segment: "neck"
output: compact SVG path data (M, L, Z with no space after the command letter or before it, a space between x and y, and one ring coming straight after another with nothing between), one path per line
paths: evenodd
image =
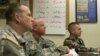
M39 40L41 37L42 36L36 33L32 32L32 34L34 38L37 42L38 44L39 42Z
M18 22L17 24L13 22L8 24L13 30L17 32L17 34L21 35L26 31L20 26L19 26Z
M73 34L69 34L71 35L69 37L77 38L79 37Z

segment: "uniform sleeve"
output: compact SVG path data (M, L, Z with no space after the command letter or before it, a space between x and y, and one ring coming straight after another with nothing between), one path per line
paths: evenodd
M55 52L46 53L49 54L45 56L59 56L69 53L69 48L66 46L61 46L57 47L54 51Z
M42 48L46 50L47 48L47 50L52 52L52 50L53 52L56 47L55 43L53 41L46 39L44 44L42 46L44 47Z
M4 49L3 42L4 41L0 40L0 56L3 56L3 51Z
M45 54L47 56L61 56L59 55L65 54L69 52L69 48L66 46L61 46L57 47L54 42L50 40L46 40L46 48L44 48Z
M4 46L4 39L3 41L4 34L3 36L1 32L0 35L0 56L3 56Z
M63 45L66 46L73 44L72 43L72 41L70 40L65 39Z
M44 54L41 47L36 43L30 42L28 46L29 46L29 56L44 56Z

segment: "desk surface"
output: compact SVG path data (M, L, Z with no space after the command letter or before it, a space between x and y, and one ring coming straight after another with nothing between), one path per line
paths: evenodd
M78 52L79 56L100 56L100 53L98 52L79 52L79 54Z

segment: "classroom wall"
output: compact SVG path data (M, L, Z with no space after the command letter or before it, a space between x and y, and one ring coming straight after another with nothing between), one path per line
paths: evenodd
M82 33L81 37L84 41L87 47L94 47L95 48L100 47L100 19L98 18L100 18L99 14L100 16L100 0L97 0L97 11L98 15L97 13L98 19L97 17L98 22L96 23L90 23L80 24L82 29ZM58 45L62 45L63 42L65 38L69 36L69 34L67 30L66 31L66 35L64 36L49 36L51 35L47 36L44 36L44 38L49 39L53 41ZM75 0L70 0L70 22L74 22L75 20Z

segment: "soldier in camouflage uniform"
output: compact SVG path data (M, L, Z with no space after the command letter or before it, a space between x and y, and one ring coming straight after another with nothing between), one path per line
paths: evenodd
M29 56L27 52L29 51L26 51L26 46L25 46L27 42L26 41L22 36L23 33L27 31L30 31L32 29L33 23L33 18L29 15L31 15L29 8L26 6L18 4L11 4L7 9L6 14L5 12L6 16L6 20L7 26L5 26L5 28L0 30L0 56Z
M42 49L39 44L35 41L31 33L29 32L28 32L24 34L24 39L28 42L27 47L28 45L29 56L44 56L44 53Z
M64 44L66 47L66 45L70 48L72 49L73 48L77 51L75 52L83 51L87 51L87 49L85 47L84 41L80 38L79 38L81 35L81 28L79 24L75 22L73 22L68 25L68 30L70 34L70 36L64 40Z
M29 54L30 52L30 56L60 56L64 54L68 53L68 47L64 46L62 48L62 46L57 48L55 45L55 43L49 40L43 38L42 35L46 34L45 33L45 28L44 23L42 19L34 19L34 23L32 33L32 37L31 35L32 38L25 39L31 44L27 45L31 47L29 48L30 50ZM72 55L67 55L70 56Z

